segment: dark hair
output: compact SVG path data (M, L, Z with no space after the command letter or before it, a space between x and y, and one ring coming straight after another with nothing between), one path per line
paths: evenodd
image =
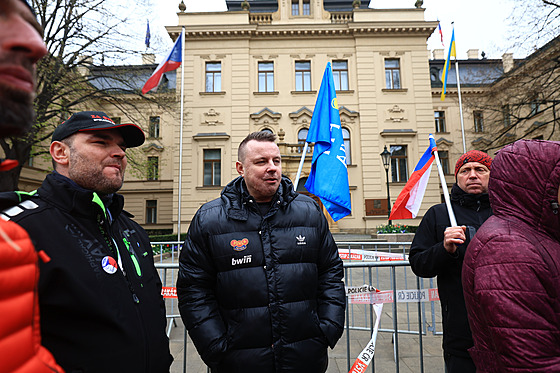
M245 150L246 146L249 141L253 140L261 142L274 142L278 139L276 135L267 131L256 131L258 132L253 132L248 135L240 144L238 150L238 161L242 162L245 156Z

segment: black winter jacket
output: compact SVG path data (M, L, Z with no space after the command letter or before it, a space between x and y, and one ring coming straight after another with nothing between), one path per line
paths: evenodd
M130 219L130 215L123 210L123 197L115 194L108 209L112 218L111 224L103 204L96 193L81 188L61 175L49 174L36 194L4 193L0 194L0 206L4 207L17 196L23 201L16 206L4 210L2 217L7 217L19 224L28 232L38 251L43 251L51 259L46 263L40 262L39 295L42 341L67 373L131 372L154 373L168 372L172 359L165 330L165 307L161 292L161 282L153 263L153 255L148 237L143 229ZM117 245L127 277L114 266L118 258L113 245Z
M263 217L252 198L247 194L243 179L239 177L226 186L220 198L203 205L193 218L180 257L180 268L177 286L181 316L201 357L216 373L231 372L256 373L283 372L325 372L328 363L327 346L334 347L343 332L345 305L342 262L324 216L312 199L294 192L292 183L284 177L268 212Z
M492 214L488 194L469 194L463 191L458 185L454 183L451 193L451 202L458 226L467 226L465 243L457 247L457 251L453 254L448 253L443 246L444 230L451 226L446 206L444 203L432 206L426 213L422 220L411 245L409 259L413 272L420 277L437 277L438 290L442 309L443 327L443 346L444 352L461 357L470 358L467 350L473 346L473 342L467 316L461 281L461 269L468 244L478 229Z

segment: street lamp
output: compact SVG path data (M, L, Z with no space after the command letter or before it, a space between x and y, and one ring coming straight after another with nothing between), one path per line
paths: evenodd
M385 169L386 175L387 194L388 216L388 224L392 226L392 224L391 220L389 220L391 209L390 197L389 182L389 169L391 158L391 154L392 153L387 150L387 146L385 144L384 149L384 150L380 155L382 159L383 165Z

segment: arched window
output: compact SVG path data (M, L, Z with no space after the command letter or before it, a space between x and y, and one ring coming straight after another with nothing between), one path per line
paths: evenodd
M351 148L350 133L348 129L342 126L342 130L344 145L346 153L346 164L348 165L352 164L351 159Z
M298 153L301 153L303 150L304 144L305 144L308 133L308 129L306 128L304 128L298 131L298 144L300 144L303 146L300 148L298 148ZM310 149L308 146L308 153L312 151Z
M273 134L273 131L271 129L267 128L263 128L262 130L261 128L261 132L265 132Z

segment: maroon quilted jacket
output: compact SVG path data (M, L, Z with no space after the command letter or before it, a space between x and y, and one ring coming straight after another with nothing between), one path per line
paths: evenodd
M558 203L558 192L560 184L560 142L521 140L502 149L493 161L489 184L489 195L494 214L478 231L468 248L463 264L462 279L466 304L475 346L469 351L477 367L477 372L560 372L560 219Z

